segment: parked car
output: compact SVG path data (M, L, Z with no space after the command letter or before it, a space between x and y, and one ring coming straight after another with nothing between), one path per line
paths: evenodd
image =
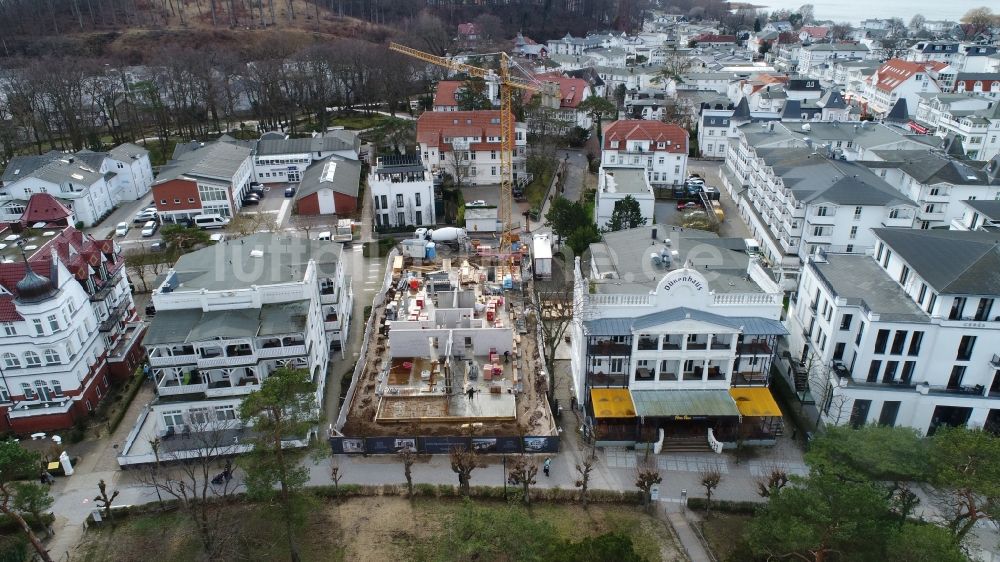
M243 198L243 206L254 205L259 205L261 199L257 195L253 194L249 194Z
M130 227L127 222L120 222L116 227L115 231L115 235L123 237L127 235Z
M157 222L151 220L144 224L141 233L141 237L148 237L153 236L158 228Z
M487 203L483 200L475 200L470 202L469 202L464 205L468 208L473 207L485 207Z
M686 202L682 201L677 203L677 211L683 211L692 209L697 208L700 206L697 202L691 201Z
M287 187L284 192L284 196L287 197L294 197L296 192L296 188L294 187Z
M155 306L151 303L150 303L146 305L145 310L145 315L148 316L154 316L156 315L156 311Z
M254 194L262 198L264 197L267 190L263 185L257 184L251 184L249 191L250 194Z
M228 225L229 219L223 217L217 214L202 214L204 215L199 215L194 218L194 224L201 229L205 229L222 228Z
M134 218L132 223L139 224L143 224L151 220L157 220L157 214L155 210L151 211L147 210L143 210L138 213Z

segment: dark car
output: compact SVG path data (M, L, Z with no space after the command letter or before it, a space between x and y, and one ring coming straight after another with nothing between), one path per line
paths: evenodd
M243 200L243 206L254 205L258 205L260 202L260 197L252 193L245 196Z
M265 197L266 190L264 186L259 184L252 184L249 189L249 194L254 194L261 198Z
M287 197L294 197L296 192L296 188L294 187L289 187L284 190L284 196Z
M148 316L155 316L156 314L156 310L153 304L151 303L150 303L146 305L145 310L145 315Z

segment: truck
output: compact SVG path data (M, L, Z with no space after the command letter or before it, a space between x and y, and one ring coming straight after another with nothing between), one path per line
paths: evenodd
M353 224L351 219L339 219L335 231L333 234L333 241L338 242L347 243L353 241Z
M421 238L435 242L456 243L464 241L468 238L466 230L462 228L454 227L445 227L443 228L435 229L419 228L415 230L414 238Z
M551 240L548 234L540 234L534 236L532 245L533 273L535 278L540 279L551 279L552 275L552 249Z

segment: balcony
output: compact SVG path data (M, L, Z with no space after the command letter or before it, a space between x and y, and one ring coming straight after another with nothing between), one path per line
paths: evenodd
M688 341L686 348L688 350L706 350L708 347L707 341Z
M71 409L73 401L69 398L63 398L47 401L22 401L12 408L8 409L8 415L12 419L24 418L50 414L65 414Z
M157 393L162 396L181 395L187 394L204 393L209 387L208 381L198 371L192 371L183 374L179 377L171 375L163 375L157 382Z
M658 347L658 342L657 338L640 337L637 344L637 347L639 351L656 350Z
M120 270L113 275L98 289L89 297L91 302L98 302L104 300L112 293L114 288L121 280L122 272Z
M742 343L737 346L737 353L741 355L771 355L772 351L769 345L763 342L752 342L750 343Z
M588 354L594 356L626 356L631 354L631 348L630 344L611 342L613 341L603 341L588 346Z
M258 360L257 354L251 352L246 354L239 354L226 356L222 355L211 357L199 357L197 360L197 366L200 368L207 368L230 367L255 364Z
M661 350L678 351L682 348L679 340L671 340L668 338L664 338L661 346Z
M641 367L636 369L635 374L635 381L653 381L655 378L655 374L650 368Z
M198 358L196 354L189 354L185 355L151 355L148 357L151 367L164 367L185 365L190 364L192 365L197 363Z
M259 358L263 359L292 356L302 356L306 354L306 347L303 343L299 345L283 346L265 347L257 350L256 354Z

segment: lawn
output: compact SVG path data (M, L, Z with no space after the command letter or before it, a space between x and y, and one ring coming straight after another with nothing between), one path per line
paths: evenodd
M711 513L704 516L701 526L702 532L717 559L722 561L729 560L737 546L741 541L746 527L752 518L750 515L723 513Z
M380 126L393 118L379 114L373 114L367 115L360 112L353 112L346 114L339 114L331 119L331 125L336 126L342 126L346 129L353 130L362 130Z
M390 560L457 560L457 556L443 538L464 508L462 500L419 498L412 502L400 497L375 496L346 499L339 504L328 500L317 500L298 534L303 560L378 562ZM190 561L200 558L200 542L191 521L182 513L134 516L116 526L91 529L79 546L74 559L89 562L109 562L148 561L154 551L157 562ZM609 532L620 532L630 537L637 553L647 560L679 561L684 559L670 526L632 506L597 505L585 510L577 505L555 504L537 504L529 511L517 506L514 510L554 529L559 539L575 541ZM279 520L266 518L266 506L241 504L227 508L222 527L229 539L227 560L288 560L285 544ZM497 513L497 520L488 516L483 525L501 525L503 504L478 501L475 505ZM480 558L483 562L506 559L487 555Z

